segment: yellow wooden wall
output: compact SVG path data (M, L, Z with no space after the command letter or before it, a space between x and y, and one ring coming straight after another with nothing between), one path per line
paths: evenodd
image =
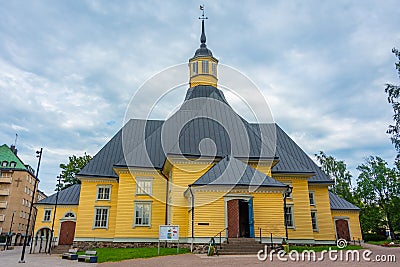
M312 211L313 210L317 211L317 219L318 231L314 231L314 236L315 240L335 240L335 235L334 228L331 217L330 201L328 191L328 185L309 185L309 190L314 192L314 196L315 206L310 206Z
M165 204L166 190L166 179L156 172L152 173L145 173L147 174L133 172L132 174L126 173L120 175L119 184L117 217L116 223L115 238L158 238L159 225L165 225L165 214L166 208ZM150 220L151 226L137 226L133 227L134 221L134 205L135 201L151 201L151 218ZM152 196L146 195L135 195L136 189L136 177L149 177L153 178L152 189Z
M251 194L253 197L254 228L255 233L255 237L259 237L259 229L262 228L262 236L269 236L271 232L274 236L285 237L284 217L283 210L282 192L259 193L255 192Z
M190 204L184 194L190 184L194 182L201 176L210 169L212 165L204 164L191 164L193 165L176 163L173 167L171 172L172 176L170 188L170 192L173 203L171 203L171 225L180 225L180 237L190 237L189 230L189 214Z
M118 182L114 179L99 179L87 178L81 180L80 202L78 210L78 215L75 236L77 238L114 238L115 231L118 196ZM93 229L95 207L110 207L109 212L108 229ZM100 200L96 201L97 185L112 185L111 194L111 200Z
M294 221L295 229L288 228L288 235L289 239L313 239L314 236L312 228L311 219L311 212L309 199L308 180L307 178L298 177L282 176L273 176L275 179L284 183L291 183L293 188L292 195L292 199L288 198L287 200L287 204L290 205L292 204L294 209Z
M55 209L54 205L48 205L36 204L37 206L37 212L35 226L34 235L35 233L35 236L37 231L43 228L47 228L51 229L52 225L54 211ZM62 219L67 212L73 212L77 217L78 211L78 205L57 205L56 218L55 217L54 230L54 236L57 237L60 229L60 219ZM44 214L44 210L47 209L52 209L50 220L50 221L43 222Z
M332 210L332 215L331 220L332 218L332 222L334 225L334 218L337 217L344 217L349 219L350 234L352 239L358 240L358 239L362 240L362 236L361 231L359 219L359 211L343 210Z

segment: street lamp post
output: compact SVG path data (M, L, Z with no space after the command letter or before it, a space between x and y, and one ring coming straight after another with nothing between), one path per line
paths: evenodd
M30 210L27 223L24 241L23 247L21 255L21 259L20 259L19 263L25 263L24 257L25 259L25 253L27 242L29 230L30 222L32 214L32 211L35 199L36 189L37 185L39 180L38 179L39 170L41 161L43 148L41 148L40 151L36 151L36 157L38 157L38 163L35 180L34 188L31 200Z
M286 240L288 240L288 229L286 217L286 210L287 206L286 205L286 201L287 197L291 194L292 190L292 188L289 184L283 194L284 196L284 221L286 237Z
M52 226L50 236L51 236L50 240L50 244L48 250L48 254L51 254L51 248L52 240L54 236L54 226L56 215L57 208L58 202L58 198L60 189L61 181L61 176L57 176L58 183L56 196L55 209L53 215Z
M15 212L15 211L14 209L12 216L10 227L7 239L6 241L5 250L7 250L8 246L9 242L11 246L12 236L12 228Z

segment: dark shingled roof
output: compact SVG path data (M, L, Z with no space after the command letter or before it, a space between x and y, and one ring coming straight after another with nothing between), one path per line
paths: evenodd
M331 210L359 210L361 209L351 203L343 199L331 192L329 192L330 204Z
M223 158L228 155L240 159L278 159L278 163L273 167L273 173L308 173L314 176L308 181L322 183L333 183L296 143L278 126L274 123L264 124L249 123L235 112L226 100L222 91L212 86L197 86L188 90L181 108L165 121L131 119L94 157L80 172L78 176L108 177L118 178L112 167L136 167L162 169L168 154L193 157L206 156Z
M226 185L249 186L274 187L281 187L285 189L286 185L258 171L252 167L233 157L227 156L216 164L211 168L197 180L193 184L194 186L209 185Z
M77 205L79 204L80 192L81 185L79 184L75 184L59 192L58 201L58 205ZM48 197L37 202L37 204L44 204L55 205L56 201L56 197L57 193L54 193Z

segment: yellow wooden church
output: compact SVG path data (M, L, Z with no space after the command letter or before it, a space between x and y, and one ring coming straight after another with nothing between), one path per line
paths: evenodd
M160 225L178 225L180 243L203 244L221 233L222 239L235 238L251 238L269 243L272 234L273 242L280 242L287 238L289 243L312 244L332 244L339 238L362 240L359 221L359 208L327 191L333 182L276 123L252 123L245 120L232 109L218 86L218 61L207 47L203 19L200 47L189 61L190 77L185 99L179 109L165 121L132 119L127 122L78 174L81 183L60 192L56 218L54 224L54 235L59 243L80 245L94 242L98 246L140 245L158 241ZM46 236L52 224L55 200L55 194L37 203L38 210L35 231L37 236Z

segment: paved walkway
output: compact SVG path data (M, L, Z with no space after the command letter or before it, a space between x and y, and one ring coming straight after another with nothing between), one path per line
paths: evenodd
M152 266L173 267L186 266L190 267L195 266L207 267L212 266L244 266L248 267L257 266L297 266L305 266L309 267L316 266L320 267L322 263L324 267L339 266L357 266L368 267L391 266L399 266L400 258L400 248L388 248L372 245L365 244L364 247L372 251L372 254L368 256L372 261L366 261L362 259L362 253L367 250L359 250L361 259L359 262L347 262L344 260L331 261L326 253L323 261L295 261L291 260L286 256L287 262L281 261L275 256L271 262L269 258L265 261L258 260L256 255L234 256L219 256L207 257L206 255L184 254L173 256L166 256L144 259L136 259L113 263L105 263L97 264L79 263L75 261L62 260L60 255L32 254L26 254L25 260L25 264L18 263L21 255L21 248L17 246L14 250L6 251L0 251L0 265L5 267L22 266L36 267L81 266L113 267L132 266ZM396 262L379 262L375 261L377 255L394 255L396 258ZM317 257L320 257L321 253L317 253Z
M89 264L80 262L76 261L62 260L60 255L55 254L49 255L43 253L37 254L29 254L29 247L27 247L25 257L25 263L18 263L21 257L22 247L14 247L14 250L0 251L0 266L8 267L12 267L16 266L21 267L25 266L34 267L55 267L62 266L60 267L81 266L97 266L97 264Z

